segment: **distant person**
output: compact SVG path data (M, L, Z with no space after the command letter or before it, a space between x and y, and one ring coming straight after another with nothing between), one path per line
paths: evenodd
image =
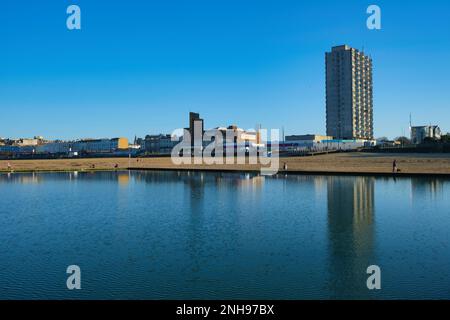
M284 162L283 166L283 170L286 171L287 171L288 167L286 162Z
M11 165L8 161L7 166L8 170L11 170Z
M397 173L398 171L397 165L397 161L395 159L393 162L393 173Z

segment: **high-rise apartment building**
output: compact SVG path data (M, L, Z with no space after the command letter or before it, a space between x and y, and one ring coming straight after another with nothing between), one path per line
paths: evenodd
M328 136L332 136L336 139L365 139L369 140L373 139L373 93L372 70L372 59L368 56L356 49L345 45L341 46L333 47L331 52L326 52L326 127Z

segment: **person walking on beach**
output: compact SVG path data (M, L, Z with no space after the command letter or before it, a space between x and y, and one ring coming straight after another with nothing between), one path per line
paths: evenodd
M7 166L8 170L11 170L11 165L8 161Z
M287 168L287 164L285 161L283 165L283 170L286 171L287 171L288 167Z
M393 173L397 173L398 172L397 163L395 159L394 158L393 165Z

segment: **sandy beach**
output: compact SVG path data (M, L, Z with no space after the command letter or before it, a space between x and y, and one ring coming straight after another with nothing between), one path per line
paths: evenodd
M392 164L395 159L402 174L450 174L450 154L386 154L364 153L339 153L306 157L279 158L281 169L286 162L289 172L358 173L372 173L387 174L392 172ZM73 159L39 160L0 160L0 172L9 172L8 162L14 172L33 171L72 171L95 170L121 170L129 168L138 169L185 169L208 170L230 170L243 171L260 170L260 165L241 164L223 165L207 165L203 164L197 165L176 165L168 158L141 158L137 159L117 158Z

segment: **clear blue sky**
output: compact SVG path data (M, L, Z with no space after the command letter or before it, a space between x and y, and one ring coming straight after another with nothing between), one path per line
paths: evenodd
M124 136L130 138L151 133L168 132L187 125L189 111L201 112L207 128L234 123L247 129L259 123L266 128L285 128L286 134L325 133L324 53L334 45L345 44L364 49L374 58L374 101L375 135L393 137L408 133L409 112L416 124L438 123L444 131L450 131L450 0L406 1L371 1L351 0L339 1L189 0L126 0L109 1L93 0L43 0L37 1L7 0L0 3L0 137L26 137L42 135L48 138L71 138ZM71 4L80 5L82 13L82 31L69 31L66 27L66 7ZM382 31L371 31L366 28L366 8L372 3L382 8Z

